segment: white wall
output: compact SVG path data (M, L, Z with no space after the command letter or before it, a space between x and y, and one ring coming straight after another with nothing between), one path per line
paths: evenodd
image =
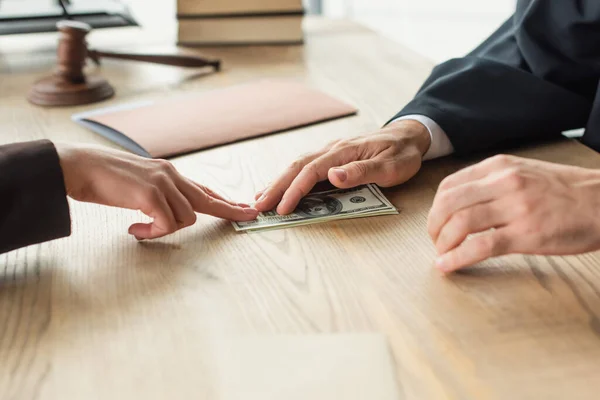
M362 23L390 38L399 42L419 52L437 62L462 55L474 47L492 32L507 18L512 14L516 1L512 0L323 0L325 14L334 17L346 17Z

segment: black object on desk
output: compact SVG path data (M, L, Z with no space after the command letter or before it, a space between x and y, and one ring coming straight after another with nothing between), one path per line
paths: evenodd
M59 2L50 5L48 1L34 0L0 0L0 35L31 33L52 32L56 31L57 22L65 19L65 9L68 13L68 18L86 23L93 28L101 28L134 26L139 26L126 6L115 0L93 0L65 1L64 9Z

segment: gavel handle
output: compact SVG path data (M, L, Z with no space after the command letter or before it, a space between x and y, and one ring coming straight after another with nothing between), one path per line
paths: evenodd
M195 56L177 55L162 55L142 54L122 53L91 50L88 50L88 56L99 65L100 58L108 58L138 61L175 66L189 68L196 68L208 66L213 66L218 72L220 69L220 60L210 60Z

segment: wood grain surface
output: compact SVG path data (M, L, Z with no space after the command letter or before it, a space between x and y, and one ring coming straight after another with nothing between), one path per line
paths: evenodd
M214 377L214 341L222 337L262 334L311 334L353 332L380 332L387 336L394 359L399 389L404 399L597 399L600 388L600 259L596 253L564 258L510 256L490 261L449 277L442 277L432 268L435 252L425 230L427 212L441 178L478 159L458 160L452 158L428 162L416 178L403 186L384 191L401 211L400 215L345 221L256 234L236 234L229 223L202 216L194 226L161 240L140 244L127 234L129 224L142 218L138 213L71 201L73 236L0 255L0 399L215 399L218 395ZM170 67L106 60L101 68L90 68L88 72L106 77L117 90L116 97L100 106L144 100L154 100L270 77L290 78L307 83L359 107L358 116L204 151L172 160L181 172L233 198L247 201L293 159L330 141L376 130L411 98L432 67L430 62L352 22L308 19L306 46L203 49L201 54L224 60L223 73L193 72ZM29 105L24 97L34 79L49 72L54 64L54 35L0 38L0 143L44 138L115 146L70 121L70 115L96 106L44 109ZM172 42L172 38L139 31L94 31L88 40L93 47L114 50L151 50ZM598 154L571 140L519 150L516 154L562 163L599 168Z

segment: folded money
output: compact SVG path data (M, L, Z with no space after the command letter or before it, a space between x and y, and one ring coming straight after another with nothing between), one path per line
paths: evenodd
M398 214L398 210L388 201L375 184L368 184L348 189L336 189L311 193L302 199L295 210L290 215L279 215L274 210L260 214L256 220L244 222L231 222L236 230L252 232L286 228L296 226L320 223L335 220L366 217L373 216Z

